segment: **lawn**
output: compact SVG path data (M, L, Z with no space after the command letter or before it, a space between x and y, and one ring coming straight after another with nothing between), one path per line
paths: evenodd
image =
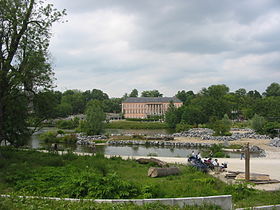
M65 155L49 154L32 151L24 151L2 146L0 149L0 194L7 194L45 196L56 197L87 198L113 198L117 199L122 198L151 198L184 197L205 196L229 194L233 195L233 201L237 207L242 207L273 204L280 203L280 192L267 192L259 191L248 188L245 184L231 185L227 185L219 180L207 174L202 173L190 167L180 165L181 175L157 178L151 178L147 176L148 168L152 165L141 165L133 160L123 160L117 157L109 159L105 158L101 155L93 156L77 156L70 153ZM2 202L10 203L10 199L2 199Z

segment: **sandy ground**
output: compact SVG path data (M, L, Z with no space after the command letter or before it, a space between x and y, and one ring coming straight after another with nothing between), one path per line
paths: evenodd
M250 158L250 172L255 173L268 174L270 177L270 179L275 179L280 180L280 148L268 146L270 140L260 139L262 140L256 139L240 139L242 140L230 141L229 140L229 144L237 144L244 145L248 143L252 146L253 145L259 146L260 148L264 149L266 153L266 157L260 158ZM238 158L219 158L219 163L228 162L228 171L238 171L245 172L245 161ZM203 140L196 138L178 137L174 140L180 142L215 143L222 143L219 141ZM255 186L257 189L272 190L280 190L280 183L278 184L264 184ZM171 163L171 162L186 163L186 159L174 158L159 158L161 159Z
M230 141L229 144L239 144L244 145L248 143L252 146L255 145L265 150L266 154L266 157L258 158L250 158L250 172L253 173L268 174L270 177L270 179L275 179L280 180L280 148L272 147L268 145L271 140L247 139L243 139L235 141ZM220 163L226 162L228 165L227 171L236 171L245 172L245 159L241 160L238 158L219 158ZM206 140L202 140L198 138L176 137L175 140L177 142L182 142L205 143L221 143L220 141ZM154 157L166 162L171 163L187 164L187 158L163 157ZM280 190L280 183L275 184L266 184L256 185L255 188L265 190ZM133 157L124 156L123 159L129 158L136 159L141 157ZM223 176L223 174L219 176Z

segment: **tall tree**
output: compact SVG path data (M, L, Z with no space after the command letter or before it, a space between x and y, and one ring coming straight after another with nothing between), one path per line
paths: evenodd
M164 95L162 94L157 90L146 90L148 91L144 91L141 93L141 97L161 97Z
M278 83L273 83L269 85L266 90L264 94L266 96L280 96L280 84Z
M58 12L53 6L42 1L30 0L0 0L0 143L5 140L15 144L22 144L21 140L28 136L29 132L26 124L26 120L33 106L31 103L37 91L41 88L50 88L52 85L52 79L53 73L48 58L47 49L49 45L50 31L52 24L60 19L66 11Z
M102 102L101 102L97 100L92 100L94 101L90 101L87 105L86 112L86 118L84 126L84 130L87 134L88 135L97 135L102 133L104 128L104 125L105 115L103 111L103 109Z
M129 97L138 97L138 90L137 89L133 89L129 95Z
M171 101L167 110L165 114L165 122L167 123L168 127L174 129L176 126L180 121L180 117L178 113L178 109L177 109L172 101Z

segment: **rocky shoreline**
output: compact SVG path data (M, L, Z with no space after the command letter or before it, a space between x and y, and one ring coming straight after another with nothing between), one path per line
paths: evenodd
M110 140L106 142L110 145L140 145L155 146L159 146L178 147L189 147L187 148L194 147L203 147L207 148L212 146L214 144L206 143L197 143L183 142L179 142L161 141L157 141L147 140L149 141L143 140Z
M213 136L214 132L213 130L206 128L195 128L179 133L172 134L174 135L172 136L179 137L198 137L202 139L203 140L209 140L226 141L230 141L239 140L243 138L258 139L271 139L269 136L256 134L253 129L236 129L238 128L232 129L232 131L236 131L230 136Z

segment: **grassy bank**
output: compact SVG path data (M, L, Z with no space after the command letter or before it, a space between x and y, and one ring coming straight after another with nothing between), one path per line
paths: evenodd
M274 204L280 203L280 192L266 192L250 189L245 184L233 185L227 185L219 180L207 174L204 174L190 167L180 166L182 172L180 175L157 178L153 178L147 177L148 168L152 165L141 165L133 160L129 160L125 161L119 158L115 158L107 159L100 155L94 156L78 156L70 154L60 156L56 154L47 154L34 151L24 151L7 148L0 148L0 194L6 194L29 195L55 197L88 198L113 198L117 199L122 198L156 198L206 196L228 194L233 195L233 200L237 207L241 207ZM10 198L0 202L9 202Z
M168 128L166 123L158 122L147 122L129 121L114 121L106 124L106 128L111 129L166 129Z

